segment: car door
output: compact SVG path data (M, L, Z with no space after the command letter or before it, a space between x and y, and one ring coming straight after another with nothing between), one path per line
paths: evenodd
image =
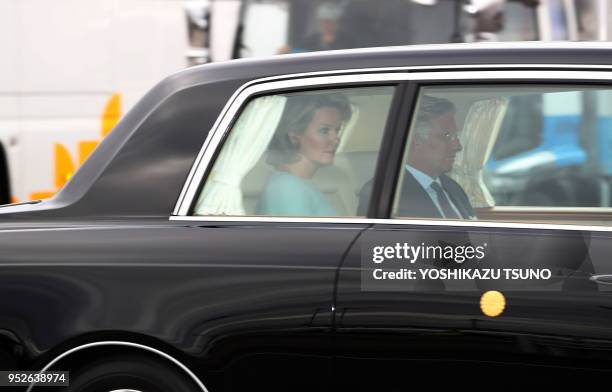
M358 217L356 190L361 177L372 177L383 131L392 118L401 74L381 75L374 74L309 78L260 84L244 90L229 107L208 141L173 221L184 222L194 242L191 253L197 252L203 281L194 298L193 322L188 330L197 343L202 368L226 390L267 389L327 390L332 374L331 345L334 308L332 300L337 270L344 255L356 237L371 223Z
M354 243L341 267L337 292L336 385L348 389L376 388L386 390L406 389L418 379L433 387L463 386L482 390L503 379L503 388L573 384L592 377L609 376L612 330L609 285L611 266L605 255L610 253L609 209L607 151L598 149L603 156L580 154L590 144L601 145L608 133L606 104L611 90L608 75L600 72L558 71L505 71L413 73L414 84L407 91L411 112L404 114L404 130L393 136L403 146L388 150L387 166L378 170L368 214L375 222ZM495 166L496 140L507 140L506 132L515 132L513 138L530 137L541 131L537 144L508 157L503 166ZM530 108L537 116L522 129L506 125L514 119L535 116L513 106L513 99L536 96L542 104ZM441 182L454 212L445 210L442 199L429 193L419 172L433 172L432 179ZM456 123L456 130L450 125L437 120L450 112ZM588 107L594 96L599 108ZM436 105L451 109L431 112Z

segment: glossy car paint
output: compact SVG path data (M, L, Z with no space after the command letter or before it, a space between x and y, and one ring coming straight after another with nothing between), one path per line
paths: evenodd
M478 46L344 51L207 65L183 71L161 82L121 121L64 189L53 199L40 203L0 208L0 327L5 368L39 368L70 348L100 340L124 340L149 345L176 357L198 376L209 390L288 389L364 388L372 384L401 390L412 384L400 372L445 370L452 374L486 365L497 375L509 370L533 373L536 365L556 366L560 369L609 369L611 335L608 293L592 291L589 267L582 264L595 248L604 255L610 248L609 233L477 228L381 224L365 220L352 223L260 221L168 220L206 135L228 100L243 83L266 77L299 73L419 66L464 65L482 68L495 64L570 64L608 65L612 59L612 51L597 47L578 49L561 45L517 47ZM467 238L488 241L495 250L488 255L492 263L515 263L518 236L524 262L550 261L579 271L567 282L577 282L576 295L571 291L508 294L508 311L495 320L480 315L477 302L481 290L461 293L419 292L383 293L361 291L359 284L361 242L384 238L388 231L400 232L409 241L442 241L459 244ZM378 168L370 218L387 218L402 144L392 142L405 131L415 87L407 86L394 113L381 155L389 157L387 164ZM602 256L595 266L598 273L612 273ZM452 379L438 379L452 385Z
M68 224L54 229L34 228L7 231L2 234L3 241L14 244L12 250L4 255L13 261L4 265L0 279L4 292L2 303L3 327L23 338L21 342L30 355L52 351L58 344L88 333L102 332L119 340L123 331L159 339L190 357L189 367L210 383L208 373L223 370L229 375L246 365L260 376L273 374L284 368L289 380L301 380L307 371L326 372L330 365L331 300L337 266L347 246L360 229L360 225L347 226L275 225L255 228L251 225L164 224L149 222L110 222L103 225ZM245 375L228 378L233 383L255 386L257 382ZM318 388L322 379L313 379L313 388Z
M396 376L406 369L422 374L438 371L447 377L430 379L428 383L432 388L450 386L477 370L479 381L488 383L504 380L503 387L515 389L529 385L557 385L561 379L569 382L584 378L601 377L611 366L612 320L609 305L611 298L609 292L598 291L597 285L589 279L593 266L589 253L595 250L589 233L576 231L508 230L475 229L387 224L374 226L363 233L348 254L340 274L337 300L338 318L335 352L337 356L338 377L342 386L349 389L381 388L386 389L408 388L411 379ZM369 274L373 267L364 268L360 260L367 243L384 243L391 238L413 244L487 244L487 256L481 263L486 266L509 268L532 266L552 268L555 283L525 285L520 282L454 282L446 292L442 282L430 281L406 291L363 291L361 284L362 268ZM479 306L481 294L488 290L500 290L505 294L507 306L501 316L493 318L483 315ZM610 274L611 268L600 260L595 269ZM600 246L610 241L609 232L599 236Z

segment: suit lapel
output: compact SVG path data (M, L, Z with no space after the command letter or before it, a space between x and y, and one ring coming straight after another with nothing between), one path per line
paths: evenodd
M459 211L462 218L466 219L470 219L471 215L469 210L466 206L462 198L454 192L455 188L451 185L449 185L449 179L446 175L441 175L440 180L446 192L453 203Z
M435 218L442 218L442 216L429 195L418 182L410 172L406 171L402 187L402 191L398 213L402 216L426 217Z

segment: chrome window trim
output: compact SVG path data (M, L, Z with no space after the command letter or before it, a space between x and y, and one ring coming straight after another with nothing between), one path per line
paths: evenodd
M290 223L303 224L364 225L382 225L395 226L399 225L453 227L504 229L529 229L575 231L612 232L612 227L592 225L560 224L517 222L504 222L477 220L466 220L406 219L402 218L388 219L382 219L331 217L279 217L255 216L171 216L170 221L186 222L215 223L221 222L250 224L255 223Z
M214 216L187 216L189 209L194 201L198 187L211 162L212 157L243 104L253 95L275 90L305 87L330 86L334 85L412 81L455 81L468 80L481 81L502 80L506 81L535 79L548 81L569 80L573 83L581 81L612 81L612 66L600 65L528 64L505 64L473 65L445 65L377 68L315 72L275 76L253 80L238 88L228 101L213 125L192 167L169 220L176 221L225 222L267 222L363 224L403 224L460 227L517 228L533 228L547 230L585 230L606 232L612 231L612 227L587 225L477 221L426 220L418 219L386 219L302 217L298 218L282 217L236 217ZM481 71L473 71L476 69L488 69ZM510 71L500 69L514 68Z
M562 224L542 223L514 222L508 222L469 220L459 221L442 220L438 221L433 220L405 219L397 219L373 219L375 224L393 225L397 223L411 225L420 225L462 227L491 228L529 229L550 230L581 231L589 231L612 232L612 227L593 225Z
M184 364L172 356L155 348L141 344L125 341L99 341L77 346L57 356L43 367L39 372L40 373L45 372L62 359L75 352L94 347L103 346L124 346L141 349L155 354L167 360L180 368L188 377L194 381L196 385L200 388L202 392L209 392L204 385L196 375ZM28 386L26 392L30 392L35 387L36 383L34 382Z
M587 64L583 65L567 64L527 64L491 64L431 65L396 67L374 68L349 69L287 74L262 78L250 81L241 86L237 90L238 93L251 85L275 81L312 77L325 76L386 73L404 73L436 71L459 71L490 70L497 71L510 68L518 72L545 70L555 70L563 72L572 71L612 71L612 65L605 65Z
M225 105L212 127L192 166L178 199L172 214L176 216L186 216L194 197L198 182L197 180L194 191L193 185L196 173L206 169L199 169L205 152L214 136L218 133L222 120L228 117L228 112L240 102L244 102L249 88L259 84L262 92L273 89L266 86L267 82L290 81L292 86L297 87L308 85L303 78L341 75L354 78L352 82L358 82L360 79L354 79L361 75L370 77L386 73L394 72L398 73L455 70L471 71L475 68L485 69L524 68L524 70L512 72L531 72L530 69L539 69L562 68L567 70L589 72L597 70L612 70L612 66L601 65L574 65L552 64L494 64L490 65L445 65L423 66L376 68L313 72L274 76L254 80L246 83L237 89ZM404 80L411 80L409 75L404 74Z
M493 70L491 71L461 71L435 72L419 72L410 74L409 81L425 81L468 80L472 81L509 80L525 80L536 79L539 81L571 80L571 84L577 81L603 81L612 79L612 75L607 71L589 70L590 71L570 70L513 70L507 71Z
M239 89L231 98L209 133L194 163L181 193L173 214L179 216L187 216L189 209L193 202L199 185L211 161L214 154L230 127L243 104L252 96L263 92L294 88L341 85L348 83L374 83L399 82L407 80L408 75L404 73L378 73L376 74L360 74L325 76L319 76L289 80L271 81L248 84L243 88Z

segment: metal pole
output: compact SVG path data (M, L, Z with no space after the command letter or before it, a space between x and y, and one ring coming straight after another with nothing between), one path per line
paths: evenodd
M463 38L463 34L461 30L461 19L463 10L463 6L464 0L455 0L454 26L453 32L450 38L450 42L457 43L464 42Z
M598 0L596 6L598 19L597 23L598 27L598 41L608 41L608 0Z

